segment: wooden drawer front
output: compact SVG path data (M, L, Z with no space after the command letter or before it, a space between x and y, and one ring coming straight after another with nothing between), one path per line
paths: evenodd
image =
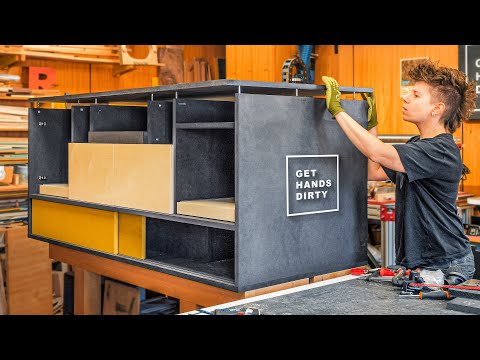
M69 205L33 199L32 202L32 232L33 234L72 244L89 248L114 254L118 254L118 213L114 212Z
M173 145L165 144L107 144L69 143L69 195L70 199L165 213L173 213Z
M119 213L119 254L125 255L137 258L144 259L146 258L146 217L123 213Z
M69 166L68 170L69 198L76 200L111 205L115 205L114 196L114 183L113 179L114 171L114 144L109 144L69 143Z
M165 213L173 213L173 145L163 144L114 144L114 176L116 196L115 201L115 205L125 207Z

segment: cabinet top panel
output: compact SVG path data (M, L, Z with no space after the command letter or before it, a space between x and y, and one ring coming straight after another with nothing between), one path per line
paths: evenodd
M177 84L144 88L136 88L112 91L61 96L34 98L28 100L31 102L52 102L75 103L107 103L113 101L133 101L164 100L176 98L211 96L229 96L239 93L274 95L299 96L312 96L325 95L326 87L323 85L303 84L299 84L280 82L267 82L236 80L213 80L201 82ZM345 94L352 93L372 93L374 88L350 87L340 87L341 92Z

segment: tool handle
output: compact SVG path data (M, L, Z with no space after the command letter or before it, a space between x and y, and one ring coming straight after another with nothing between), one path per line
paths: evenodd
M367 269L359 268L354 268L351 270L351 274L354 275L361 275L369 273Z
M480 286L473 286L453 285L444 285L438 284L418 283L410 283L409 286L414 287L432 287L451 288L458 289L473 290L480 291Z
M419 295L420 299L450 299L450 295L448 291L444 290L439 290L441 291L424 292L420 292Z
M380 271L380 276L395 276L396 274L395 272L389 269L385 268L381 268Z

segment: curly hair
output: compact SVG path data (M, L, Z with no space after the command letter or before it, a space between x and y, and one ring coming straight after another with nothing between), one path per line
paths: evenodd
M444 112L440 120L443 120L446 129L452 134L461 124L463 120L468 119L475 108L475 101L477 96L475 90L475 84L473 80L469 82L465 73L456 69L438 66L438 62L435 63L429 60L425 60L410 70L408 74L413 81L422 81L432 86L433 88L432 94L434 98L444 103L446 107Z

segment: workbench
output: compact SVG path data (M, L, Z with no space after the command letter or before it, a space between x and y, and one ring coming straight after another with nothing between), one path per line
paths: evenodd
M235 307L253 307L259 309L261 314L268 315L462 315L466 313L446 309L447 300L421 300L417 298L400 298L400 288L388 283L369 282L352 275L346 275L337 278L255 297L201 309L205 311ZM197 311L192 311L184 314L204 314Z
M101 289L101 275L110 278L151 290L179 300L180 312L192 311L203 307L210 306L257 296L272 292L276 292L287 289L344 275L350 273L350 269L270 286L243 292L235 292L194 281L121 262L87 253L70 248L49 243L49 254L50 258L72 265L74 272L74 315L98 315L102 314Z

